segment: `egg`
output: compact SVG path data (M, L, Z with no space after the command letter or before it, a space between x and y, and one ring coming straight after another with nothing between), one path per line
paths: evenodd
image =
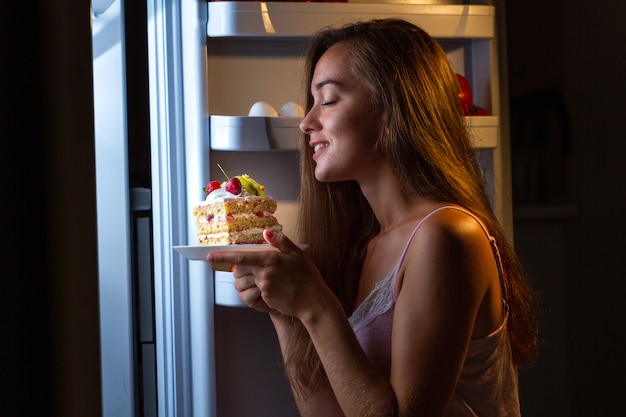
M286 117L304 117L304 109L298 104L294 102L286 102L281 108L279 112L279 116Z
M254 103L251 107L249 111L248 116L259 117L277 117L278 115L277 111L269 104L260 100L259 102Z

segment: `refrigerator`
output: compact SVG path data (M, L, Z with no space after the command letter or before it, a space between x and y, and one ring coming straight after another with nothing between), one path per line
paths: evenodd
M455 68L471 82L475 103L488 110L488 115L466 118L478 157L487 179L494 207L510 229L511 211L507 111L500 6L491 1L417 0L412 1L284 2L173 0L92 0L92 22L100 311L103 416L231 417L260 416L285 417L298 416L289 387L281 372L281 356L269 317L239 305L229 273L217 272L206 262L188 260L172 247L197 245L191 207L204 198L203 187L210 180L223 178L217 164L233 175L247 173L264 185L278 201L277 216L288 234L293 234L299 192L297 116L249 117L252 105L264 101L279 111L287 103L305 103L301 83L303 56L309 37L320 28L369 18L402 17L423 27L442 44Z

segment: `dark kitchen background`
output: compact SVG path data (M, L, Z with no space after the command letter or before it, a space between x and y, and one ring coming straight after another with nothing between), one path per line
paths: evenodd
M524 416L622 416L626 406L622 380L626 370L626 243L626 186L626 107L626 44L626 2L540 1L496 1L497 13L505 13L507 61L510 113L515 242L540 296L542 341L536 363L519 375ZM8 2L0 15L0 190L3 196L0 206L0 416L96 416L101 414L100 390L94 151L91 88L91 45L88 1L58 0L54 2Z

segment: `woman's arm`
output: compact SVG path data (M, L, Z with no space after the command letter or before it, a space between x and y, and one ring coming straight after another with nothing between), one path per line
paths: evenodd
M380 416L397 416L397 403L395 394L387 378L380 374L361 348L344 314L338 299L336 305L326 307L315 312L310 312L301 319L311 338L324 368L328 382L336 401L345 415L357 417ZM323 403L327 400L328 391L322 390L307 402L305 406L316 406L319 401ZM314 413L308 414L302 413L303 417L324 415Z
M299 320L308 331L328 378L328 385L324 385L317 391L305 396L296 394L296 400L303 417L314 417L332 415L324 408L339 403L345 415L359 417L375 416L379 417L396 415L396 402L394 393L386 377L379 374L374 366L365 355L350 326L340 302L321 277L317 269L298 247L282 234L271 234L266 231L266 240L281 252L250 253L238 252L217 252L209 254L207 260L211 262L236 264L235 285L244 303L258 310L270 313L284 354L290 332L291 320ZM288 376L293 387L294 381L292 374Z
M399 403L399 416L443 416L453 394L465 360L468 347L472 338L488 334L500 325L502 317L499 277L493 254L488 240L482 229L474 219L456 210L445 210L436 214L421 226L410 247L396 287L398 294L393 323L390 381ZM496 299L495 308L490 311L480 307L489 303L492 299Z
M411 245L401 272L401 285L395 309L391 348L391 377L380 375L359 344L348 322L340 302L325 284L316 269L288 239L281 235L265 237L283 253L267 254L257 260L258 254L240 254L236 256L217 254L213 261L239 264L237 268L237 287L248 304L264 311L270 312L284 353L292 316L300 320L309 334L322 363L334 396L346 417L422 416L431 417L443 415L454 390L474 328L476 317L493 272L484 266L494 262L488 241L476 223L460 222L449 213L442 213L423 225ZM295 396L303 417L330 415L319 408L329 404L327 386L305 397ZM256 265L242 268L241 264Z
M318 417L320 416L331 417L342 416L341 410L333 392L326 378L322 381L315 391L303 395L301 391L296 388L294 380L294 375L287 375L292 388L297 407L302 417ZM293 324L293 318L285 316L279 313L271 314L270 315L277 333L278 339L284 357L286 353L287 343Z
M412 243L400 273L399 291L394 313L391 347L391 374L389 379L379 374L358 343L337 299L333 297L331 303L321 306L312 305L298 315L310 335L324 367L332 390L345 415L357 417L374 416L421 416L432 417L444 415L460 375L471 338L478 330L487 334L501 323L502 310L493 308L489 314L478 314L485 299L496 300L492 305L501 306L498 273L489 242L480 226L470 216L454 211L445 211L434 216L422 226Z

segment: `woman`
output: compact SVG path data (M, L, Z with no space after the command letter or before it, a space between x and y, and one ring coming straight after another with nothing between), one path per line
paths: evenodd
M255 309L269 312L283 352L286 371L302 416L516 416L520 414L515 371L531 357L537 340L531 293L511 246L493 212L469 140L460 105L455 74L440 46L420 28L401 20L376 20L323 31L313 38L306 62L307 112L300 125L305 138L301 151L301 197L298 240L310 244L305 254L284 235L265 232L266 241L280 251L256 253L226 252L208 254L208 261L236 264L236 284L242 300Z

